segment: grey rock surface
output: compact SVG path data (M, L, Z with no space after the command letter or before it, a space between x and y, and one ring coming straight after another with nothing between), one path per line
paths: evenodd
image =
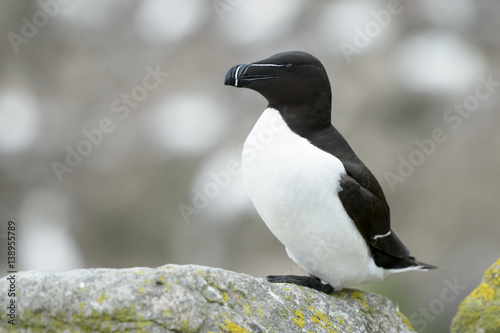
M345 289L328 295L310 289L288 284L271 284L263 279L215 268L191 265L168 265L155 268L99 269L82 269L65 272L29 271L16 273L15 289L17 293L15 326L8 323L9 318L5 311L1 312L0 331L35 332L254 332L409 332L413 329L406 318L391 301L382 296L353 289ZM5 310L9 303L6 292L11 282L4 276L0 281L0 307Z

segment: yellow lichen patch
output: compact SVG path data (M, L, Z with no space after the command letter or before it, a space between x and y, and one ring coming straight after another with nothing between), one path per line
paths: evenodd
M315 315L311 316L311 320L315 323L319 325L321 327L328 330L328 332L334 332L333 327L333 325L329 318L322 312L317 310L310 306L307 306L309 310L313 311Z
M225 325L221 325L221 328L226 330L232 333L249 333L251 332L241 327L236 324L225 319L224 322Z
M222 292L222 296L223 300L227 302L228 300L228 296L226 292Z
M144 332L148 332L147 331L143 329L152 325L150 321L144 321L144 319L142 318L140 318L141 320L135 323L135 329L140 329L135 331L141 332L144 331Z
M399 311L396 311L396 314L401 318L403 322L410 330L410 331L414 331L413 327L412 327L410 322L406 316Z
M489 283L491 283L494 285L500 285L500 259L499 259L486 271L485 276L486 277L487 277Z
M299 328L302 328L305 323L304 318L304 317L301 311L297 309L295 312L295 317L293 319L294 323L295 322Z
M357 290L353 289L350 296L351 296L351 298L357 301L363 305L364 307L368 307L367 300L365 294L359 290Z
M481 283L476 289L471 292L471 296L475 298L483 298L487 300L489 300L493 298L495 294L495 292L493 288L486 283Z
M165 317L169 315L169 311L168 310L164 310L163 312L163 316Z
M344 322L344 320L339 316L337 317L340 324L343 324Z
M146 329L151 326L151 321L143 319L145 318L138 314L134 306L132 306L120 309L115 308L112 312L105 311L101 312L91 308L89 314L88 312L72 315L73 326L76 328L71 329L71 332L114 332L119 331L117 325L126 322L133 326L129 331L138 332L146 332L150 330ZM56 332L69 331L67 321L63 321L61 315L56 314L53 318L52 316L49 323L44 323L44 327L50 327L52 332ZM24 319L28 322L33 322L33 320L25 313ZM40 330L33 330L38 332Z
M265 318L265 312L263 308L260 308L256 310L257 313L260 317Z
M201 270L197 270L198 273L202 276L204 276L203 272Z
M145 293L145 289L146 288L142 287L140 289L139 287L139 292L143 294Z
M368 308L368 305L366 297L364 292L356 289L352 289L347 288L340 290L335 293L332 294L333 297L340 298L346 301L348 301L351 299L356 301L362 305L363 307Z
M82 310L85 306L86 305L82 302L80 302L79 305L79 310Z
M86 286L81 288L80 288L76 291L79 292L88 291L89 290L88 286Z
M102 304L104 300L106 300L110 298L110 296L109 295L105 295L105 294L103 291L99 297L98 296L97 302L100 304Z
M247 315L249 315L253 312L252 311L251 307L248 302L246 302L243 306Z
M144 275L144 271L140 270L135 270L134 273L142 275Z

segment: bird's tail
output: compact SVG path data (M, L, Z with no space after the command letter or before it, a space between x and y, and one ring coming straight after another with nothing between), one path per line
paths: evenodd
M443 267L427 264L422 262L416 261L414 258L413 260L414 262L416 267L419 267L415 269L417 269L425 271L432 269L436 269L441 268Z
M416 260L415 259L414 257L407 257L405 261L405 267L398 268L386 269L391 273L397 273L414 270L426 271L432 269L436 269L441 268L441 267L424 263Z

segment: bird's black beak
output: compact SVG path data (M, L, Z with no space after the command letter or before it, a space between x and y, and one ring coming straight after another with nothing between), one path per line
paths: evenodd
M255 81L260 80L275 79L278 77L269 75L263 74L258 73L260 67L251 66L254 64L241 64L233 67L227 72L225 79L224 84L236 87L245 87L249 84Z

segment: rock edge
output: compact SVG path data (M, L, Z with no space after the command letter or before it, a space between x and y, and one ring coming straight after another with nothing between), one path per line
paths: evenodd
M23 332L254 332L408 332L413 331L407 319L390 300L380 295L353 289L346 289L327 295L311 289L287 284L270 284L266 280L221 269L192 265L166 265L157 268L97 269L82 269L65 272L29 271L16 273L16 326L9 324L7 315L2 311L0 325L0 332L12 331ZM10 286L6 276L0 280L0 289L2 293ZM2 309L6 309L9 300L2 296L0 303Z

